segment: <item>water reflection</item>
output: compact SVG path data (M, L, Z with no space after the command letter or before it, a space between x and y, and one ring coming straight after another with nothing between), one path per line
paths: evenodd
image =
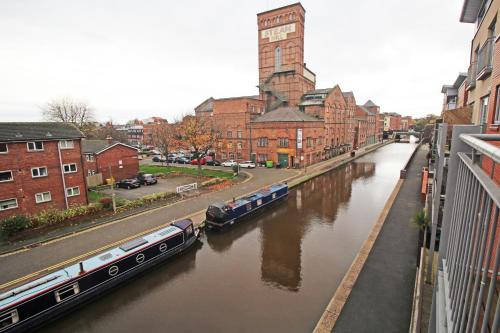
M316 178L299 187L296 191L292 191L288 200L266 217L261 220L260 225L262 254L261 255L261 278L263 282L272 286L296 292L300 289L301 279L301 255L302 241L312 223L323 223L334 224L336 219L338 210L350 200L353 182L361 177L365 179L375 176L375 163L367 162L352 163L330 172L324 176Z

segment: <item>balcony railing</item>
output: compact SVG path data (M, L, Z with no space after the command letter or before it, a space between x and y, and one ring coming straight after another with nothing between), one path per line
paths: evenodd
M467 89L474 88L476 84L476 74L477 64L474 60L470 65L468 69L467 82Z
M499 215L500 197L499 187L492 178L494 173L489 170L485 171L481 166L482 161L489 160L494 168L500 161L500 148L487 142L492 141L500 142L500 135L482 135L460 134L459 139L470 153L457 152L451 157L455 166L448 173L448 185L453 179L453 197L448 197L448 188L446 201L450 204L450 210L445 210L444 224L441 234L440 254L442 265L438 273L434 316L436 326L430 331L445 332L498 332L500 320L499 292L500 284L499 266L500 262L500 240L497 235L500 229Z
M478 59L477 60L477 79L480 80L485 78L491 73L492 69L492 59L494 44L494 37L488 38L479 51L477 55Z

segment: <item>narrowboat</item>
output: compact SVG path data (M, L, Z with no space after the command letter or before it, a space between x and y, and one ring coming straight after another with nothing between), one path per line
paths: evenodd
M184 251L193 245L199 237L199 229L195 228L191 220L179 220L166 227L154 232L132 240L75 264L71 265L13 289L0 295L0 332L21 332L31 330L73 308L98 296L102 293L160 262Z
M267 206L286 197L288 194L288 185L285 183L280 183L268 187L264 189L254 193L249 196L235 200L227 204L223 203L215 203L210 205L207 209L206 213L205 226L210 229L221 229L234 224L243 218L258 211Z

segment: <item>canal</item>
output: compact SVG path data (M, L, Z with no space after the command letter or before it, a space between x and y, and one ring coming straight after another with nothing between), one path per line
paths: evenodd
M149 271L140 277L105 295L100 299L75 311L43 328L44 332L294 332L306 332L312 330L367 236L399 178L399 171L415 148L415 144L390 144L357 160L305 183L291 191L287 200L224 233L207 232L196 248Z

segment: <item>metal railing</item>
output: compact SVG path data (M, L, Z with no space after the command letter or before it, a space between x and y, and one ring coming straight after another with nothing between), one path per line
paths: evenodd
M492 59L494 43L495 37L489 37L480 49L477 55L477 79L481 79L483 78L492 71Z
M457 152L451 157L456 166L456 177L453 198L445 198L451 205L449 220L449 227L442 229L442 237L445 232L446 239L440 246L442 265L438 273L435 301L436 326L430 331L447 332L498 332L500 320L500 277L499 273L500 255L500 240L498 236L500 229L499 217L500 189L493 179L494 172L483 167L486 158L493 169L500 160L500 148L487 142L492 141L500 142L500 135L461 134L459 138L471 152Z

